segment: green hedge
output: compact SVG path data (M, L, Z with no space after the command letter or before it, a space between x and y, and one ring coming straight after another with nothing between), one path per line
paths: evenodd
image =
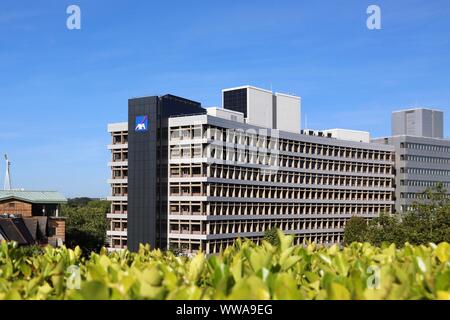
M337 246L326 248L312 244L305 247L292 245L292 238L281 234L279 246L275 247L265 242L259 246L249 241L237 241L235 245L226 249L221 255L206 257L201 253L192 258L180 257L142 246L137 254L126 251L107 254L104 248L100 254L92 253L88 259L83 258L79 248L72 250L64 248L56 249L50 247L44 248L44 253L28 256L14 244L0 243L0 299L450 299L450 245L446 243L417 246L406 245L399 250L393 245L375 247L368 244L354 243L342 249ZM81 280L81 287L76 286L77 274ZM80 273L70 273L74 266Z

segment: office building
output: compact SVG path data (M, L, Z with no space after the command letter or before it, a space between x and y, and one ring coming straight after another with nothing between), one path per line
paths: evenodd
M111 170L111 175L107 182L111 188L111 194L107 199L111 204L111 211L107 215L108 226L107 235L107 247L111 250L127 248L127 223L128 201L128 121L121 123L108 124L108 131L111 136L111 143L107 146L111 153L111 160L108 164Z
M301 99L295 96L276 93L247 86L223 90L223 108L202 109L198 103L177 97L176 113L170 103L161 103L162 97L152 97L130 100L128 130L126 124L114 124L109 127L113 142L110 148L113 154L111 166L113 175L111 180L113 207L110 215L111 228L108 232L112 250L126 246L135 251L139 242L148 243L155 247L174 248L190 253L200 250L215 254L241 236L259 242L267 229L277 227L294 236L297 244L312 241L325 244L341 243L346 221L356 214L370 220L381 212L393 212L394 176L394 147L387 145L368 143L367 133L336 129L323 132L300 130ZM158 126L157 114L163 114L160 119L165 123ZM132 178L134 187L129 186ZM131 227L132 219L136 225Z
M396 212L404 212L409 210L414 203L420 200L422 193L429 187L435 186L441 182L447 190L450 190L450 139L443 139L443 112L429 109L412 109L403 111L394 112L392 116L392 136L383 138L372 139L372 142L381 144L390 145L395 148L396 156L395 162L396 164L396 192L395 196L396 202Z
M112 188L112 194L109 198L112 202L111 213L108 214L109 228L107 232L109 246L112 250L126 247L132 250L137 250L140 243L149 243L152 247L167 248L167 175L168 117L186 114L199 114L207 112L200 103L171 95L165 95L130 99L128 104L129 118L127 123L110 124L109 130L113 140L109 147L112 153L112 176L109 182Z

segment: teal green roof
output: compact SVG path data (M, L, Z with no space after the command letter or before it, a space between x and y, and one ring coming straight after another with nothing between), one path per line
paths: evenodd
M21 200L25 202L40 204L55 204L66 203L67 199L62 195L58 192L52 191L32 191L10 190L4 191L0 189L0 201L8 200L13 199Z

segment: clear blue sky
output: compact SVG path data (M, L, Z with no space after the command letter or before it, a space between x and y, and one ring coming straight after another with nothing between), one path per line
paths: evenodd
M106 183L109 173L106 164L110 157L106 147L110 139L106 131L106 123L126 120L128 97L170 93L200 101L205 106L220 105L220 90L226 87L249 84L299 95L303 97L303 113L308 115L308 126L320 129L339 127L370 131L374 137L390 134L390 113L394 110L418 105L446 110L446 137L450 135L450 2L446 0L393 0L243 1L179 1L33 0L1 0L0 9L0 153L7 152L12 159L14 188L59 190L67 196L105 196L110 192ZM80 5L82 13L82 30L69 32L66 27L66 7L71 4ZM369 4L378 4L382 10L382 31L371 31L366 28L366 9ZM2 162L0 175L2 182L4 167Z

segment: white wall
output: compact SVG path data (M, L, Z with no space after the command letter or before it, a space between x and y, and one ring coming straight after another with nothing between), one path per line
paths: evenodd
M244 122L244 117L243 113L225 109L216 107L209 107L211 108L207 108L207 114L213 116L233 121L236 121L242 123Z
M128 131L128 122L123 122L119 123L112 123L108 124L108 131L109 133L113 132Z
M332 129L328 130L323 130L324 134L331 133L333 138L335 138L339 140L343 140L360 142L364 142L369 143L370 141L370 134L369 132L353 130L341 129Z
M299 133L301 129L301 98L299 97L277 93L275 94L276 104L276 128L280 130L290 132Z
M273 128L273 97L272 92L265 90L253 87L248 87L248 94L247 101L248 106L247 117L247 123L268 128Z

